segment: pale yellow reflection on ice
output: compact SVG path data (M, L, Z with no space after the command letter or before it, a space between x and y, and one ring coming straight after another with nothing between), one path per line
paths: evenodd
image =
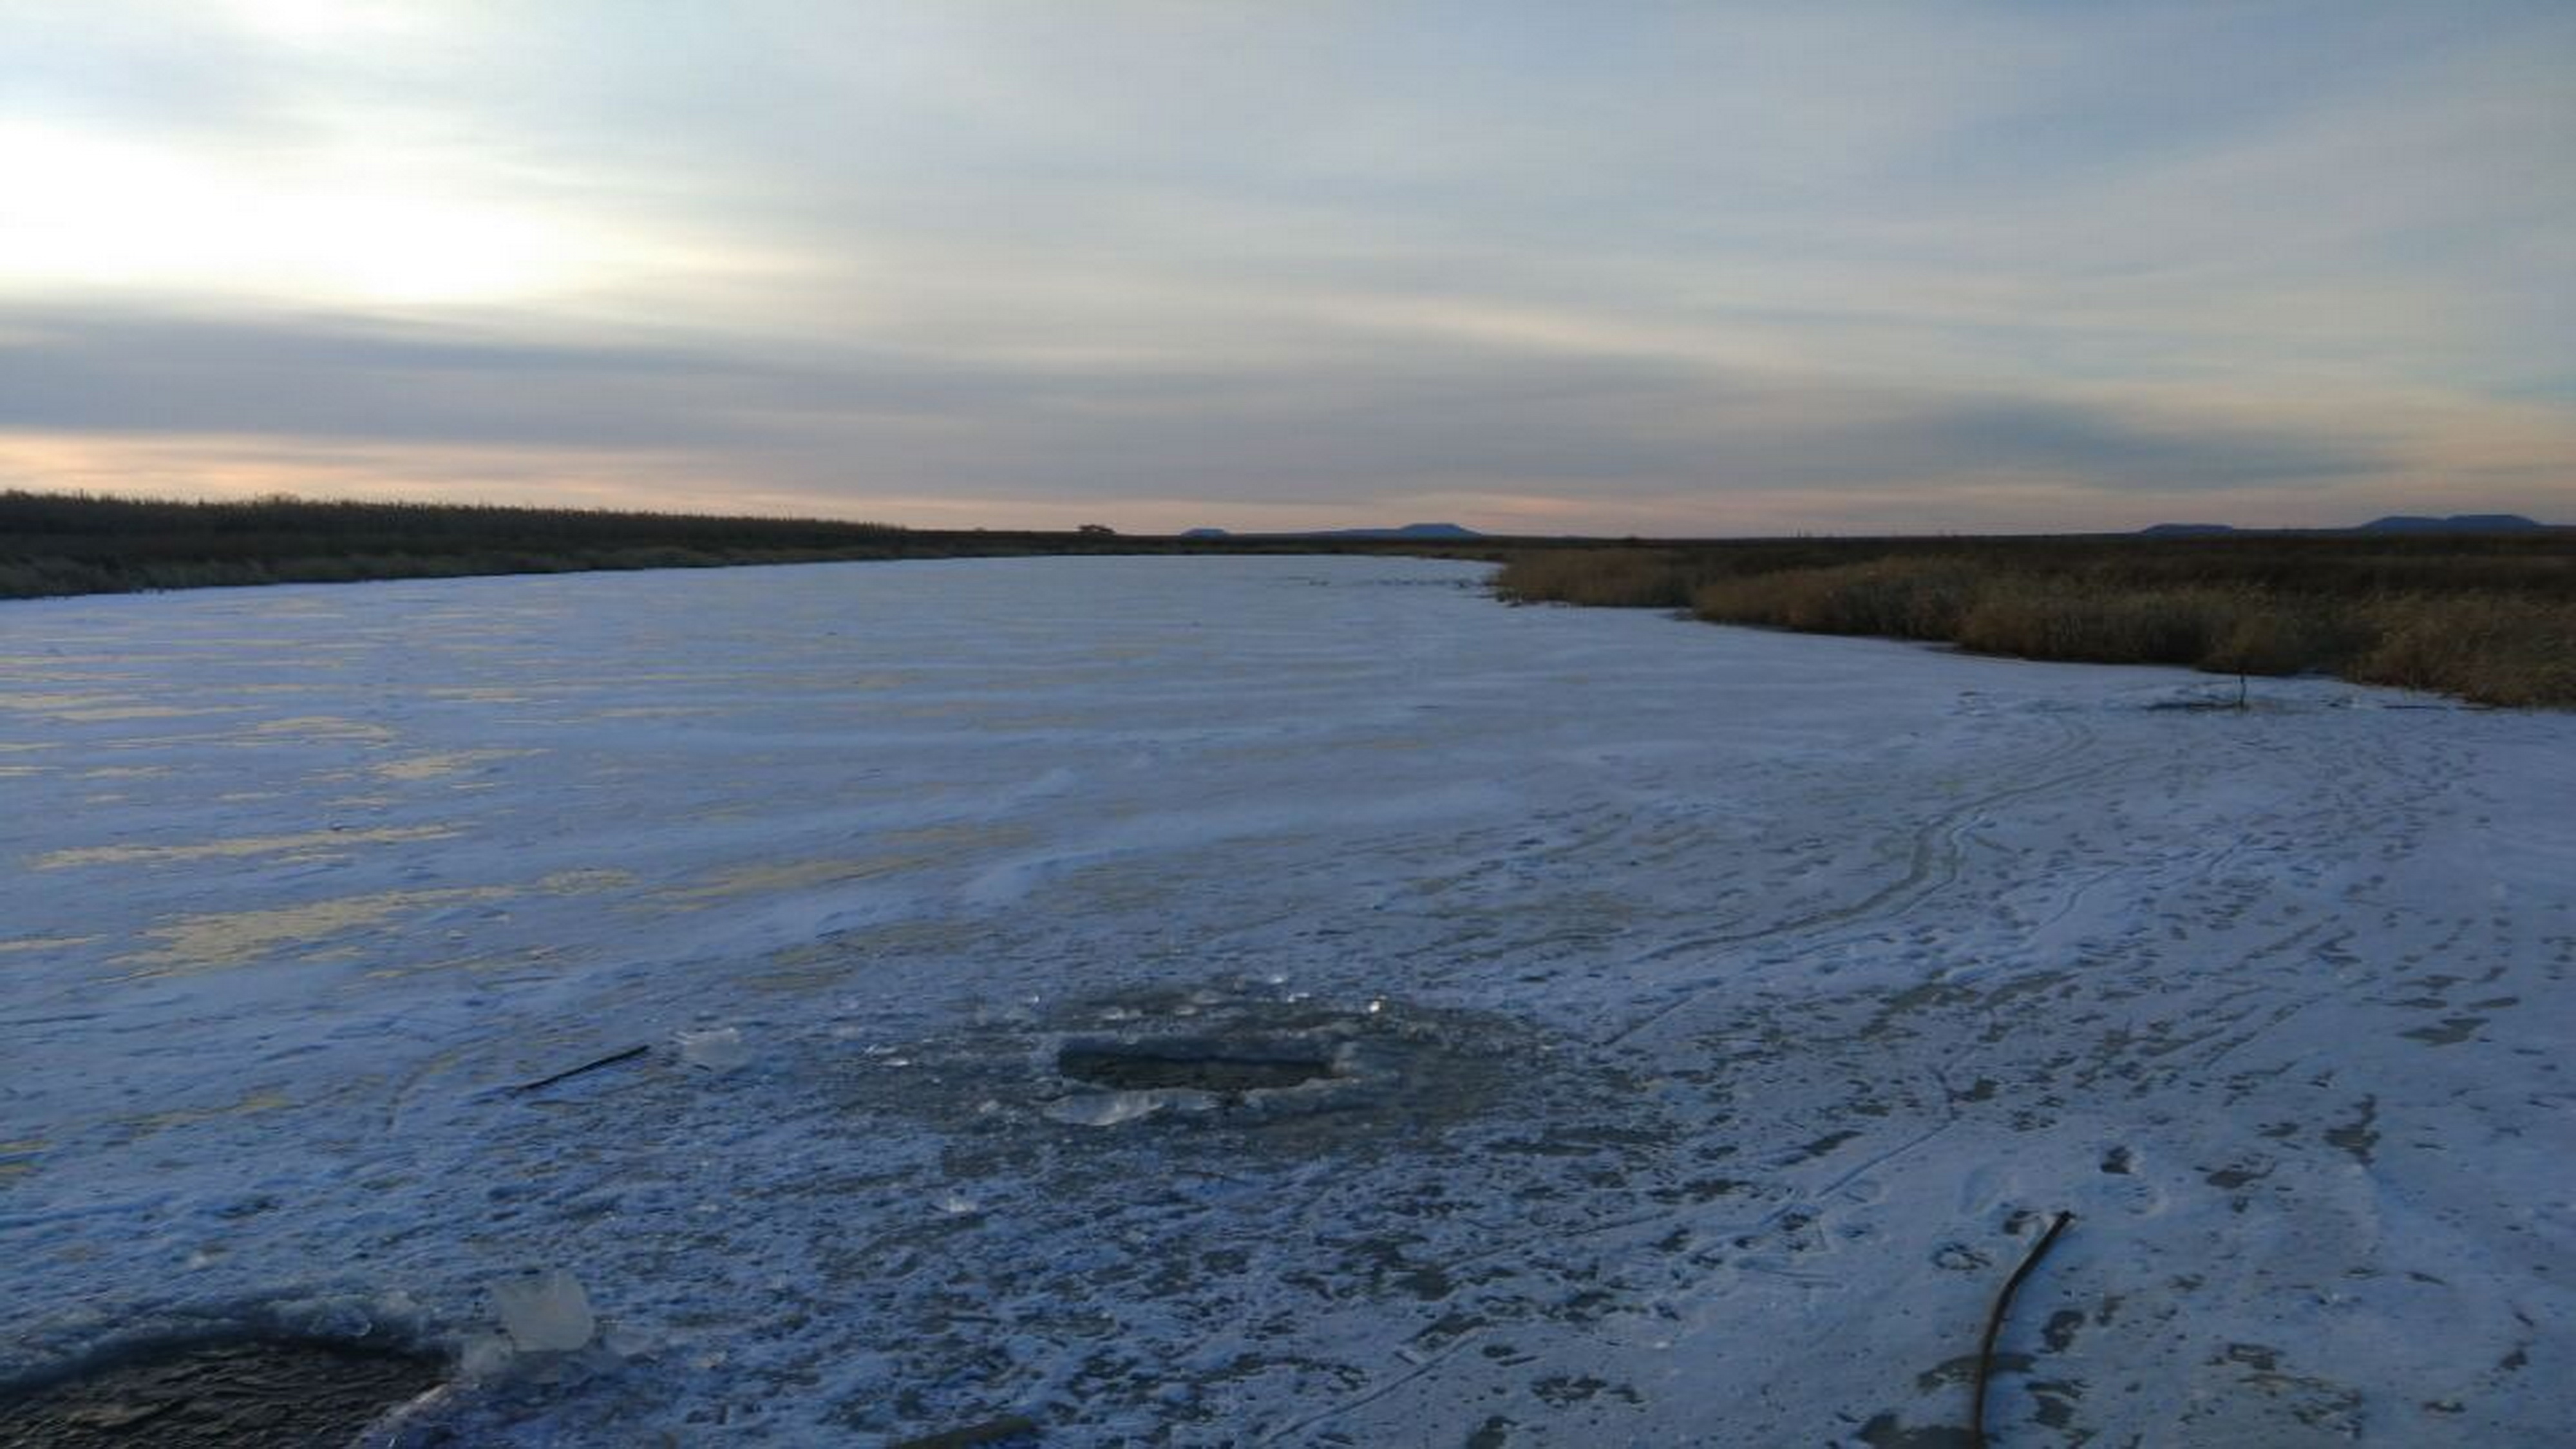
M263 736L294 735L305 739L373 743L390 743L395 737L394 731L384 726L330 715L290 717L267 721L253 727L250 733Z
M119 958L117 964L139 967L138 975L157 975L246 964L281 947L317 942L341 932L382 925L403 915L434 907L508 898L516 893L500 886L372 893L271 909L185 916L143 932L146 937L164 942L160 949Z
M170 846L102 846L55 851L35 858L32 863L38 870L139 862L171 862L322 849L349 845L442 839L458 835L457 829L443 824L354 830L322 831L270 836L254 836Z
M418 782L462 773L482 763L543 753L533 749L491 748L440 752L411 757L369 767L374 776L391 781Z
M177 1109L122 1119L140 1135L226 1117L243 1116L277 1110L293 1105L290 1099L272 1090L248 1093L235 1102L220 1107L196 1109Z
M709 873L691 885L658 891L654 898L678 910L696 910L726 899L747 895L790 891L867 880L955 861L977 850L1023 845L1035 837L1030 828L1014 825L948 825L886 833L876 839L897 849L880 854L737 866Z
M0 940L0 955L73 948L106 939L98 935L57 937L35 937Z

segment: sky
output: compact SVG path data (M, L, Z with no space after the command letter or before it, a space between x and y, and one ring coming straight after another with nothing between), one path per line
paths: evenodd
M1950 3L1770 5L1380 0L543 0L0 0L0 486L215 498L280 493L815 514L935 527L1306 528L1449 520L1492 532L1680 535L2128 529L2166 520L2325 526L2396 512L2508 511L2576 523L2576 8L2550 3Z

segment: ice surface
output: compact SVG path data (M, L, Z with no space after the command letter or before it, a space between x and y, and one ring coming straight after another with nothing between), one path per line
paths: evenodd
M489 1288L502 1325L517 1349L527 1352L572 1352L588 1346L596 1332L596 1320L582 1284L568 1271L556 1267L531 1274L495 1280Z
M5 603L0 618L0 1379L130 1336L241 1322L244 1303L417 1301L420 1331L461 1348L492 1325L491 1280L552 1263L613 1305L635 1360L458 1393L458 1443L881 1443L1026 1413L1054 1444L1898 1444L1959 1424L1985 1305L2050 1213L2079 1217L2019 1296L1994 1401L2001 1443L2554 1443L2576 1412L2575 1100L2564 1043L2576 1010L2576 718L2382 706L2428 701L2321 681L2256 682L2247 712L2157 708L2209 688L2177 671L2023 664L1885 643L1719 629L1632 612L1500 608L1465 564L1373 559L1053 559L410 582ZM1216 1037L1249 1024L1359 1043L1351 1074L1182 1112L1066 1081L1068 1041ZM716 1022L759 1064L719 1079L642 1060L533 1094L497 1090Z

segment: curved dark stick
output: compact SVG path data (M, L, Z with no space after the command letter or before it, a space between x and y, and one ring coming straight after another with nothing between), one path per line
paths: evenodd
M2062 1210L2005 1283L1994 1303L1985 1326L1975 1371L1970 1439L1971 1449L1986 1449L1985 1410L1996 1342L2018 1288L2037 1265L2075 1215Z
M648 1044L634 1046L536 1080L515 1085L505 1090L512 1094L527 1094L583 1074L645 1055L651 1049Z

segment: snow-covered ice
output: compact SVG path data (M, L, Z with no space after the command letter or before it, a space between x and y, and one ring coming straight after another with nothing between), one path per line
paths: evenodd
M2021 1292L1999 1356L1996 1421L2012 1444L2553 1443L2576 1418L2568 972L2576 957L2576 716L2463 710L2327 681L2258 682L2246 712L2157 708L2234 687L2183 673L1982 660L1907 645L1718 629L1637 613L1499 607L1459 563L1284 558L962 561L295 587L0 604L0 1381L163 1329L290 1322L468 1352L478 1375L440 1406L467 1443L871 1443L1026 1414L1053 1444L1939 1444L1960 1423L1986 1304L2052 1213L2077 1220ZM616 1340L542 1372L495 1353L495 1284L555 1269ZM1104 1043L1218 1063L1205 1085L1070 1080L1063 1053ZM1222 1072L1309 1039L1331 1072L1278 1086Z

